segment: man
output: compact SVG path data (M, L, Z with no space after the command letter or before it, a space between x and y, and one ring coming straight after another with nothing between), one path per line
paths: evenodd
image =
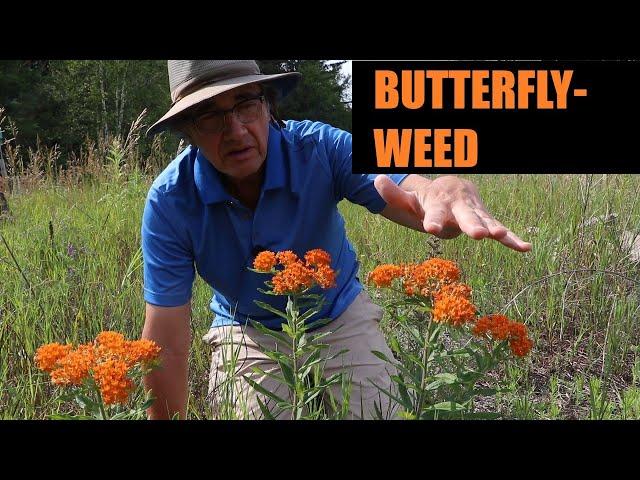
M488 214L473 184L449 175L431 181L416 175L355 175L351 173L351 134L317 122L279 121L275 103L292 90L300 77L297 72L263 76L254 61L210 60L178 60L167 62L173 107L148 131L150 135L169 128L186 137L190 144L152 184L145 207L142 229L146 315L143 337L156 341L162 348L163 367L144 379L157 398L149 412L150 418L186 417L191 289L196 271L213 289L211 308L215 315L213 326L204 339L213 346L210 392L213 409L221 379L225 378L223 337L241 344L234 379L245 400L235 413L240 419L261 417L255 393L242 377L249 374L267 390L281 388L272 379L256 376L251 367L270 369L277 367L259 348L271 339L246 324L249 318L275 330L280 328L281 319L255 306L254 298L276 304L279 299L257 293L265 278L247 269L261 250L292 250L299 255L318 247L331 254L333 268L340 271L334 288L326 291L326 303L318 317L335 319L323 328L336 332L322 340L336 350L348 349L346 356L353 387L349 402L352 418L371 418L374 401L385 403L373 383L388 388L390 384L388 366L370 352L377 349L392 356L377 325L383 313L369 298L358 279L358 261L345 235L344 222L336 207L343 197L402 225L443 238L454 238L463 232L475 239L492 238L521 253L532 248ZM327 364L325 372L337 370L345 358Z

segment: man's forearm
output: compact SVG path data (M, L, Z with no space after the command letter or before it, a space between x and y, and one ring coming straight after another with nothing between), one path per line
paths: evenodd
M398 224L421 232L425 232L424 228L420 220L415 216L403 209L392 207L388 205L379 213L386 218ZM399 186L402 189L406 191L413 191L419 188L423 188L429 185L432 181L419 175L411 174L402 181Z
M155 400L152 405L147 411L149 419L172 419L177 412L180 419L186 419L186 409L188 394L188 354L174 354L170 352L161 352L161 366L145 377L144 380L145 387L152 390Z

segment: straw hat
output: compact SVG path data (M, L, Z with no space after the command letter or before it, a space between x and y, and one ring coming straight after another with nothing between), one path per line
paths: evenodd
M255 60L168 60L168 71L172 105L168 112L148 129L147 135L154 135L170 127L172 122L178 114L200 103L239 86L258 83L266 83L274 87L279 94L279 98L286 96L295 86L301 77L300 73L296 72L268 75L262 74Z

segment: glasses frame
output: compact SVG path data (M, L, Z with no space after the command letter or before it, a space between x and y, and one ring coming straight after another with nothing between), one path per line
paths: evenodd
M223 132L227 126L227 114L230 113L236 117L241 124L248 124L254 122L259 118L259 114L255 119L246 122L240 119L237 110L238 107L247 102L256 100L260 100L260 106L264 105L266 98L264 94L260 94L252 97L246 98L236 103L232 108L225 110L214 110L206 111L190 118L191 123L198 132L202 134L214 134ZM214 114L222 115L222 120L223 120L221 129L214 131L201 129L198 124L199 120L204 116Z

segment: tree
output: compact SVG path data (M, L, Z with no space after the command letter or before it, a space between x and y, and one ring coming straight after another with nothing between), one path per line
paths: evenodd
M5 114L14 121L18 129L17 143L29 146L35 146L37 137L45 138L44 132L48 132L58 122L61 105L52 97L48 84L51 80L50 62L34 60L2 60L0 64L0 106L5 108Z
M148 60L138 60L106 61L102 60L80 61L73 60L55 63L53 75L55 96L66 106L55 138L72 149L82 142L87 134L94 138L102 136L124 137L128 132L129 126L146 107L147 111L147 122L157 119L165 113L167 107L170 103L166 65L166 61Z
M323 60L265 60L258 62L262 72L269 74L297 71L302 74L301 80L295 90L282 101L279 110L282 118L299 120L308 119L321 121L351 132L351 106L343 101L346 91L350 84L350 77L343 75L340 68L343 62L328 63Z

